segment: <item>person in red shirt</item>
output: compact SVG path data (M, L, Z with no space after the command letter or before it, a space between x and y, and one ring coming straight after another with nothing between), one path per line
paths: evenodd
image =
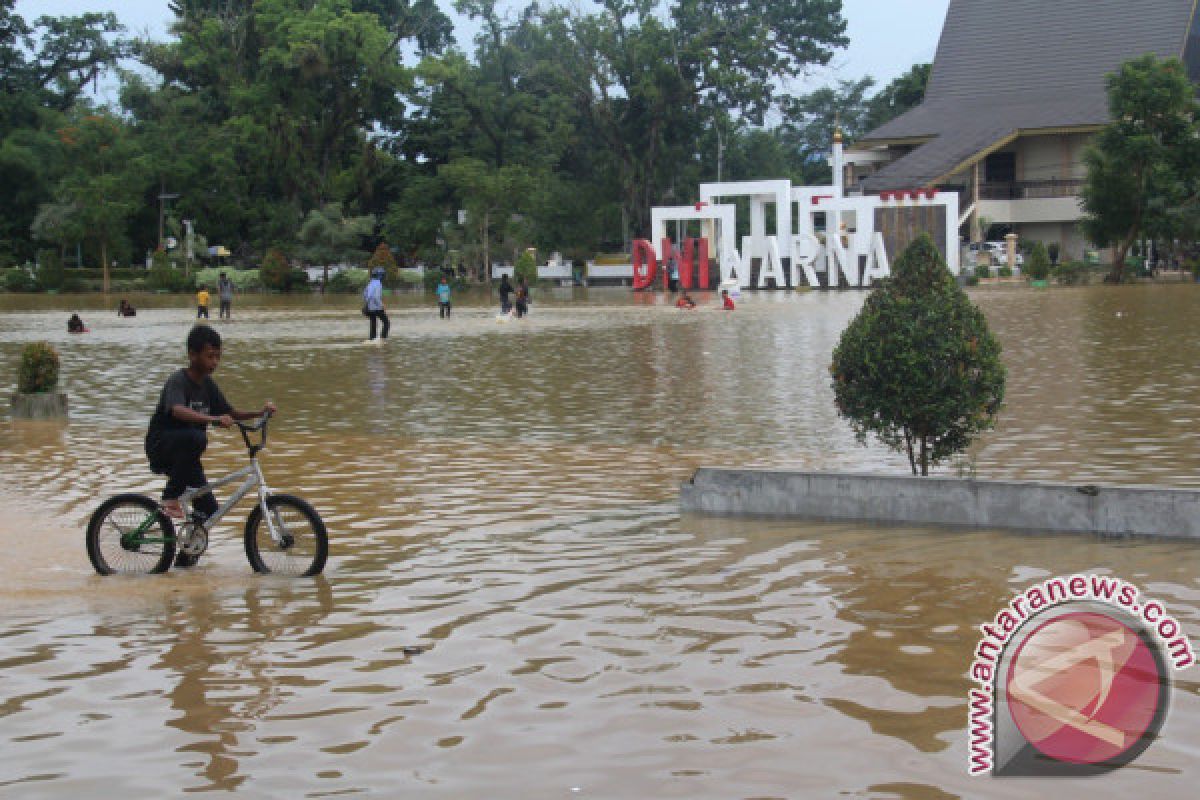
M696 304L687 291L685 290L680 298L676 301L676 308L684 310L690 310L695 309Z
M735 305L733 300L728 291L729 290L722 290L721 294L723 306L722 306L723 310L735 310Z

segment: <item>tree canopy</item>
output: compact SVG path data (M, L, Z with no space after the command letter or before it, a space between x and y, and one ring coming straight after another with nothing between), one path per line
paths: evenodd
M1087 175L1081 198L1085 216L1081 227L1097 246L1114 246L1112 281L1122 281L1126 254L1138 239L1195 238L1200 220L1197 207L1200 200L1200 105L1184 64L1176 58L1162 60L1151 54L1128 62L1107 78L1110 111L1113 121L1097 135L1085 154Z
M309 262L366 258L384 240L399 262L457 262L483 276L490 260L513 260L530 246L578 257L627 247L631 238L648 233L652 205L691 202L700 181L769 178L820 180L835 108L854 134L918 101L924 82L919 68L875 94L870 79L796 101L786 87L847 44L840 0L608 0L585 5L535 2L517 10L493 0L455 0L455 10L475 20L479 33L472 42L455 43L452 23L435 0L173 0L170 33L164 41L130 40L111 13L25 20L13 12L15 0L0 0L0 178L11 190L0 199L0 262L30 259L39 246L53 245L70 264L136 260L159 245L160 213L168 233L192 219L198 234L233 251L235 262L257 263L269 249ZM119 82L119 107L101 108L88 90L108 70ZM342 222L357 219L349 244L333 242ZM140 68L122 68L132 56Z

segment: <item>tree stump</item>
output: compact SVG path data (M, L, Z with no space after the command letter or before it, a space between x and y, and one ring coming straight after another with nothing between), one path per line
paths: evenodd
M65 392L28 393L16 392L12 395L11 404L13 418L26 419L49 419L66 418L68 414L68 399Z

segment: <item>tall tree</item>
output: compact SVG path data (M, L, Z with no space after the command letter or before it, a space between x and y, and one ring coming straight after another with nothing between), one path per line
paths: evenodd
M727 113L758 124L783 99L781 81L799 76L809 65L828 63L833 48L846 44L840 0L676 0L663 15L656 0L600 0L601 10L593 14L573 13L569 20L573 47L563 47L561 76L568 82L577 103L612 154L621 189L623 209L635 231L648 230L650 207L675 187L675 165L693 154L700 119Z
M1081 226L1092 241L1102 247L1113 246L1113 262L1110 279L1119 283L1124 277L1125 257L1136 240L1146 237L1170 238L1185 223L1194 219L1200 195L1200 128L1196 119L1200 108L1185 65L1176 58L1160 60L1151 54L1129 61L1107 78L1111 122L1096 137L1083 156L1088 171L1081 199L1085 215Z

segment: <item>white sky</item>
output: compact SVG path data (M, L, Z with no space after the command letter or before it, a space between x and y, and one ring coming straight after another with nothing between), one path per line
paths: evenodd
M932 61L950 0L843 0L843 14L848 22L849 48L837 53L829 68L819 69L792 91L807 92L840 79L853 80L869 75L875 77L881 87L916 63ZM122 23L134 34L148 34L154 38L163 38L172 15L165 0L17 0L16 11L29 22L41 15L73 15L91 11L114 10ZM468 21L459 19L456 33L460 46L469 51L474 28ZM452 0L439 0L440 5L453 17ZM510 7L521 7L524 2L509 2Z

